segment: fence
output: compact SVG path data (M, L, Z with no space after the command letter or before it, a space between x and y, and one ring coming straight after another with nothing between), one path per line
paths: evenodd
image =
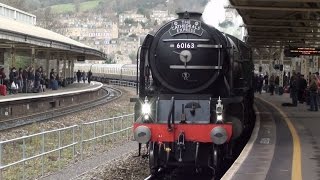
M128 81L113 80L110 80L109 83L113 85L123 86L128 87L136 87L137 83Z
M85 144L90 144L89 141L94 143L94 149L96 148L98 139L103 139L105 145L107 137L112 144L116 140L125 137L126 140L130 139L130 131L132 127L134 114L127 115L84 123L79 126L77 125L72 126L49 131L44 131L40 133L34 134L0 142L0 179L27 179L31 176L35 177L42 176L47 172L51 172L52 170L57 168L61 169L64 164L67 164L71 161L75 161L76 156L80 153L81 160L85 154L84 149Z

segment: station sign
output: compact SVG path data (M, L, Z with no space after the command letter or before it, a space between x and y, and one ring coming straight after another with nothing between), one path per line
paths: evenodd
M81 55L82 56L77 56L77 61L85 61L85 56Z
M309 56L320 56L320 48L310 47L287 47L289 48L285 48L284 52L285 56L290 57L298 57L302 55Z

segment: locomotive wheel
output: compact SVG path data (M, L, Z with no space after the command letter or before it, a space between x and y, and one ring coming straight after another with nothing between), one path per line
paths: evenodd
M149 163L150 173L152 174L156 174L157 170L158 172L159 167L158 160L159 162L158 157L158 147L156 143L154 142L150 142L149 149Z

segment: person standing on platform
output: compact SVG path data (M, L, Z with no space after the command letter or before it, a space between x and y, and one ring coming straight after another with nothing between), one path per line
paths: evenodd
M14 66L10 71L9 75L10 85L12 82L16 82L17 78L17 74L16 69Z
M319 72L316 72L315 75L317 79L318 90L317 95L317 103L320 109L320 79Z
M269 82L269 89L270 95L274 95L275 81L275 77L273 73L270 77Z
M311 77L310 86L309 84L310 98L310 109L307 110L312 111L318 111L318 105L317 100L318 92L317 94L318 90L317 79L316 75L312 75Z
M0 95L5 96L7 93L7 86L5 82L4 81L6 77L4 70L4 68L2 67L0 67Z
M17 71L18 75L17 82L19 88L18 91L19 92L21 93L22 92L23 84L23 72L22 68L19 68L18 73Z
M298 98L297 80L297 76L294 72L290 79L290 96L292 99L292 104L293 106L297 106Z
M18 91L17 83L18 73L17 74L16 69L17 68L13 67L10 72L9 75L9 83L10 81L9 85L11 86L9 86L11 91L9 91L13 94L16 94Z
M298 80L298 99L299 103L302 103L300 104L304 103L305 99L305 93L307 86L307 82L305 78L304 80L304 75L300 75L300 78Z
M41 85L40 81L41 83L41 78L42 76L41 71L41 67L39 68L35 71L35 80L33 92L37 93L41 91L42 91Z
M78 83L80 83L81 77L81 71L79 69L76 74Z
M82 78L84 84L86 80L86 74L84 70L82 73Z
M28 81L28 68L30 67L25 67L23 71L22 72L23 86L22 91L23 93L27 93Z
M92 73L90 69L89 72L87 74L88 80L89 85L90 84L92 75Z
M34 87L35 74L34 69L31 65L29 68L28 75L28 87L27 91L30 92L31 92Z
M56 77L54 70L55 69L51 69L50 76L50 83L48 84L50 84L49 88L52 88L54 82Z
M266 92L268 92L269 88L268 84L270 83L268 83L269 77L267 73L264 77L264 82L265 86L264 87Z
M276 94L280 94L279 91L279 87L280 81L279 76L276 76L275 79L275 90Z
M261 94L263 86L263 82L264 78L263 79L262 73L258 78L257 82L257 86L259 94Z
M258 80L259 76L256 74L255 73L253 81L253 85L254 93L258 92Z
M4 69L2 66L0 69L0 81L3 81L1 82L0 83L4 83L4 81L6 77L4 70Z

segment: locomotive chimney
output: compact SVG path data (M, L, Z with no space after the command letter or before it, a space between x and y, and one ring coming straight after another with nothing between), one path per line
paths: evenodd
M197 12L190 12L187 11L183 12L178 12L177 14L179 19L194 19L201 20L202 14L203 13Z

